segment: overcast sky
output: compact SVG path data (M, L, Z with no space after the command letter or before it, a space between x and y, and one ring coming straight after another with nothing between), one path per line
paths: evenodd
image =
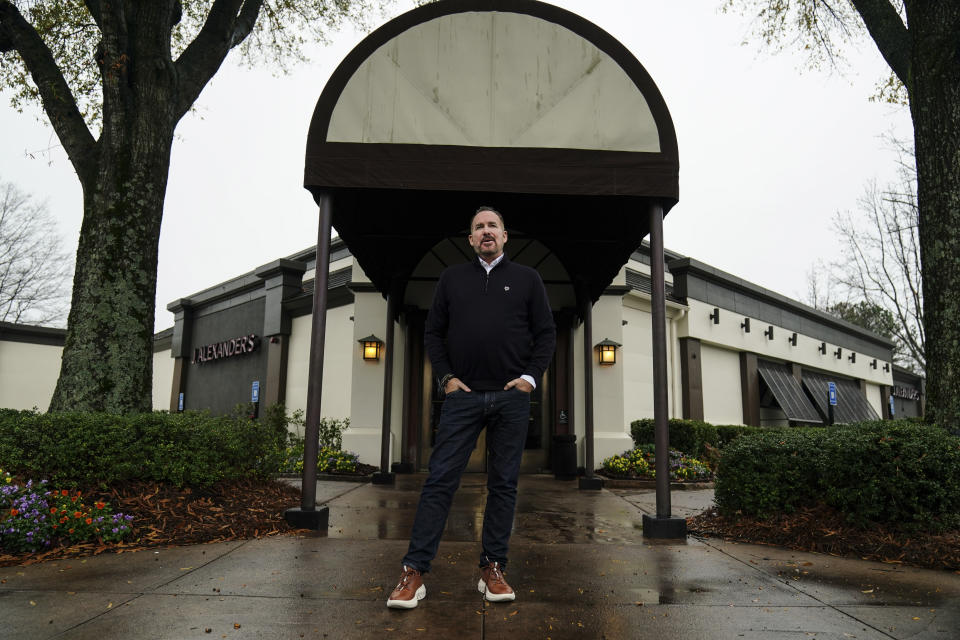
M870 40L849 53L850 66L839 72L805 70L803 57L793 52L777 54L763 51L751 36L749 19L717 11L720 0L553 0L556 4L582 15L619 39L648 71L664 96L676 127L680 157L680 201L665 219L665 246L792 298L801 299L806 295L806 272L819 260L836 260L840 246L832 234L831 220L837 210L854 210L868 180L888 181L895 175L895 157L881 138L886 132L913 138L907 110L868 101L887 69ZM307 128L317 100L332 70L366 34L351 29L332 36L330 45L310 51L311 61L285 76L275 76L267 69L246 70L233 55L201 96L196 110L180 123L174 145L160 245L156 330L173 325L166 304L316 243L317 209L301 182ZM73 169L40 112L16 114L0 95L0 178L48 201L70 253L75 253L82 214L81 191ZM402 1L378 25L413 5Z

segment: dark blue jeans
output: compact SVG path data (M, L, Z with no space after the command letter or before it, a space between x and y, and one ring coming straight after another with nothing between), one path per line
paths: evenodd
M459 487L462 475L482 429L486 426L488 455L487 474L488 493L483 522L481 564L497 561L505 568L516 502L518 474L527 433L530 410L530 394L516 389L505 391L457 391L447 396L444 402L435 443L429 462L429 475L423 487L414 522L409 548L402 563L425 573L429 571L431 562L436 555L455 491Z

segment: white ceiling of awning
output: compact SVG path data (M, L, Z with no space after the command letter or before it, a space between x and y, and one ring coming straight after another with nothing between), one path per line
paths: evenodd
M467 12L443 16L414 26L384 44L360 65L342 92L330 119L327 142L451 145L490 147L557 148L641 152L660 152L658 129L647 103L639 89L615 61L584 38L562 26L533 16L506 12Z

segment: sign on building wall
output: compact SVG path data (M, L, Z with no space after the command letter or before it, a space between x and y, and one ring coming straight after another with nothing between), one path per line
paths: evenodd
M243 336L194 348L192 362L194 364L201 364L215 360L229 358L254 352L258 347L260 342L256 333Z

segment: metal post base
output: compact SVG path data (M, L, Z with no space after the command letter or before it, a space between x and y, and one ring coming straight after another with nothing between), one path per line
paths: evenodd
M373 474L372 480L373 484L378 485L395 485L395 473L388 472L386 473L378 471Z
M603 478L596 476L591 477L581 477L579 480L579 490L595 490L600 491L603 487Z
M655 539L685 539L687 535L686 519L678 517L667 517L659 518L647 514L643 514L642 519L643 533L644 537Z
M304 510L299 507L287 509L284 514L285 519L291 526L301 529L308 529L318 531L326 530L328 526L329 516L329 510L327 506L321 506L311 510Z

